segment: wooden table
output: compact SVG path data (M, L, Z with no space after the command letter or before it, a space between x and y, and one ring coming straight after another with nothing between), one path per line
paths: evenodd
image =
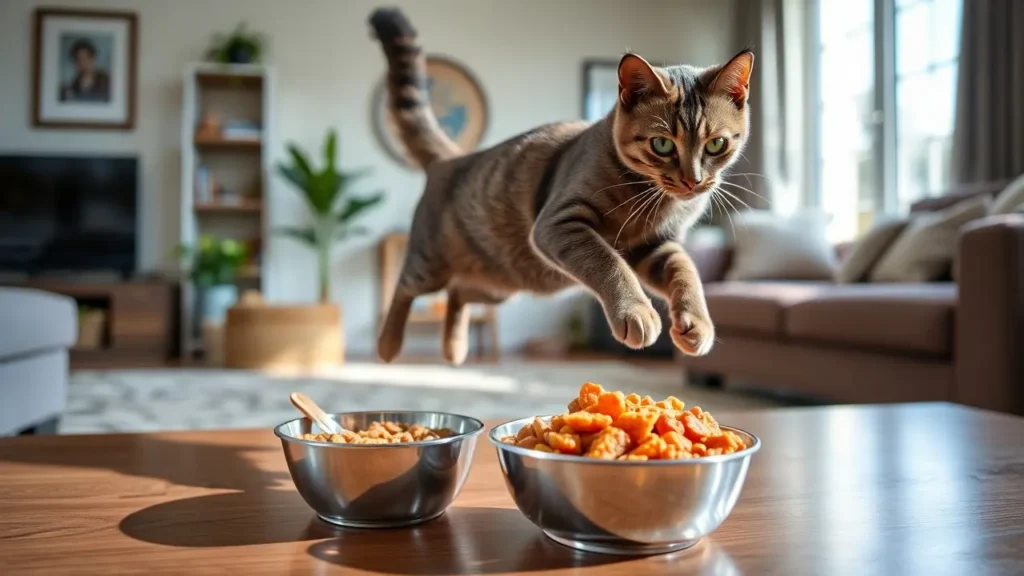
M351 531L332 528L317 520L291 486L278 442L269 430L125 435L14 438L0 441L0 574L115 573L377 573L390 574L525 573L637 574L649 572L727 574L971 574L1020 573L1024 568L1024 420L940 403L879 407L802 408L720 415L719 419L759 434L765 447L754 457L741 499L721 528L694 548L676 555L638 559L579 554L549 541L514 509L497 467L494 449L482 439L468 483L454 507L438 520L416 528L384 531Z

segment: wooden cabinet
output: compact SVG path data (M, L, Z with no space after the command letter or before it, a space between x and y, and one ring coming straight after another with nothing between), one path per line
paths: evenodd
M33 280L22 285L72 297L78 302L106 313L102 344L99 348L86 350L72 349L70 357L72 369L163 364L177 355L178 285L163 280L95 283L89 282L74 283L51 280Z

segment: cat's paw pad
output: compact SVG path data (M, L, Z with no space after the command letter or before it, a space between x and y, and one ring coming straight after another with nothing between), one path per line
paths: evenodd
M615 339L633 349L638 349L654 344L660 334L662 328L660 316L649 302L640 301L617 307L608 317Z
M702 356L711 351L715 337L714 327L707 315L672 311L673 325L670 331L670 335L675 345L686 354L692 356Z

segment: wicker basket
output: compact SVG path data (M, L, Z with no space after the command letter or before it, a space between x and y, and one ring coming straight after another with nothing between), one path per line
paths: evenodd
M95 350L104 347L104 334L106 322L106 312L101 310L85 310L79 312L78 323L78 333L75 348L83 350Z

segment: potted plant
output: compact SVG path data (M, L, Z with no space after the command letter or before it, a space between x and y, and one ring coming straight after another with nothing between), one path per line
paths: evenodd
M206 54L206 58L213 62L228 64L251 64L259 62L263 53L263 49L266 39L264 34L256 32L249 32L246 23L242 22L229 35L219 33L214 35L211 45Z
M369 170L365 169L348 172L340 171L337 166L337 137L333 129L328 132L323 148L324 167L318 169L313 167L308 156L294 144L288 146L291 164L278 163L278 172L299 191L310 209L312 221L308 227L281 227L276 232L299 241L315 251L318 263L319 301L325 304L330 301L331 288L330 261L332 249L335 244L367 232L365 228L353 224L356 220L382 201L383 195L379 193L363 196L350 195L347 190L352 183L368 174Z
M247 251L245 245L240 241L228 238L218 238L208 235L202 235L195 247L180 243L176 250L179 257L190 261L186 266L192 280L198 289L202 321L218 323L223 322L227 311L238 300L238 291L235 282L239 270L246 260Z

